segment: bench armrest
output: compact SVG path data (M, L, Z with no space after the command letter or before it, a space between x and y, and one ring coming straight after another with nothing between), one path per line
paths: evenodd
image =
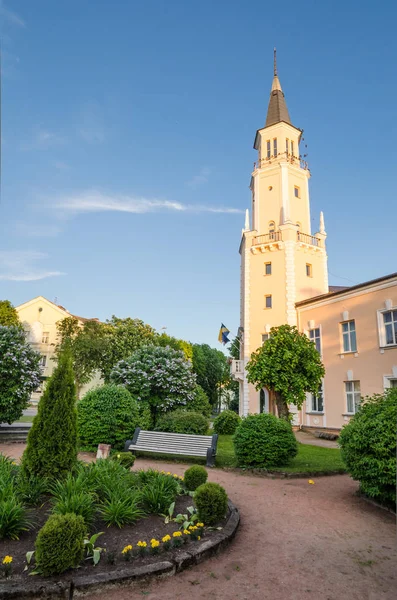
M216 466L215 465L215 461L216 453L218 438L218 434L213 434L212 437L211 447L207 449L207 466L212 467Z
M131 440L127 440L125 444L124 450L126 451L130 451L130 446L132 445L136 445L141 429L140 427L137 427L134 432L133 439Z

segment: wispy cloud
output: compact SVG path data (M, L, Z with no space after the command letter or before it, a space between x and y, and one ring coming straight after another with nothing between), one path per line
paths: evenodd
M160 199L155 199L133 196L105 194L99 191L87 191L63 197L51 204L55 209L67 215L75 215L84 213L103 212L121 212L139 214L170 211L180 212L213 213L220 213L239 214L245 211L230 207L184 204L179 202Z
M21 146L21 150L44 150L56 146L61 145L65 143L65 138L53 132L43 128L37 127L34 131L31 139L25 142Z
M211 172L210 168L206 167L203 167L198 174L194 175L186 184L190 187L195 188L203 184L207 183Z
M35 262L48 257L44 253L33 251L0 251L0 280L17 281L35 281L44 279L50 277L62 275L63 273L59 271L53 271L37 269L34 265Z
M0 1L0 15L1 19L6 21L14 25L24 28L26 27L26 23L25 22L17 13L12 11L5 6L3 1L1 0Z

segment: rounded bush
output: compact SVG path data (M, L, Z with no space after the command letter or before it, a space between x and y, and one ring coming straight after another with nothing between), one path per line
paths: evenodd
M60 574L70 568L77 567L83 558L84 548L84 537L86 534L86 526L82 517L74 514L67 514L63 515L51 515L39 532L35 544L35 556L37 565L41 573L46 576Z
M111 455L112 460L116 460L123 466L127 469L131 469L134 464L136 456L132 454L133 453L126 451L128 452L117 452Z
M215 433L223 435L233 435L241 421L239 415L235 412L231 410L224 410L214 419L213 429Z
M397 389L391 389L383 395L377 395L366 400L351 420L349 424L342 428L339 439L342 457L351 476L360 482L360 488L363 493L383 503L396 506L396 445L397 423Z
M156 431L179 433L189 434L206 435L209 427L209 423L208 419L198 412L182 410L180 409L168 413L164 415L159 419L156 427Z
M191 411L199 412L206 417L211 417L212 409L207 395L201 386L197 385L193 393L193 399L186 404L186 410Z
M186 470L184 474L184 485L188 491L193 491L197 489L202 484L206 483L208 477L208 473L206 469L202 466L198 465L194 465Z
M239 466L249 467L269 468L287 465L290 460L296 456L298 448L296 440L290 423L273 415L263 413L259 414L250 415L243 419L236 431L234 438L234 448Z
M225 517L227 509L227 502L228 498L225 489L217 483L206 483L199 486L196 491L194 497L194 501L198 511L199 519L207 526L215 526L219 521Z
M88 392L77 404L77 417L79 438L81 447L93 450L101 443L110 444L115 449L123 449L126 440L132 438L136 427L139 425L139 411L137 402L125 388L113 384L101 386Z

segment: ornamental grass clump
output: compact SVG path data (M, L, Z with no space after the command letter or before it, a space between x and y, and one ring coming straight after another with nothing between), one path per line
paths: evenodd
M225 410L216 417L214 421L213 426L214 433L222 435L233 435L241 421L241 419L237 413L231 410Z
M179 487L178 481L171 476L163 475L157 472L157 475L152 477L146 483L141 490L141 498L143 506L148 513L157 514L164 514L167 510L171 503L175 501Z
M206 483L208 476L208 472L203 466L199 465L194 465L186 470L184 474L184 484L185 488L189 491L193 491L197 489L202 484Z
M270 469L274 467L278 467L287 465L291 459L295 457L298 450L298 446L290 423L273 415L265 413L250 415L243 419L236 431L234 438L234 447L236 456L239 466Z
M212 526L216 524L225 517L227 510L227 503L228 499L227 494L224 488L218 484L209 482L198 487L194 496L194 501L198 511L199 519L207 525Z
M51 515L38 534L35 545L35 557L38 571L45 576L56 575L60 574L67 570L78 566L83 558L84 552L84 539L86 532L86 526L82 517L74 514L67 514L63 515Z

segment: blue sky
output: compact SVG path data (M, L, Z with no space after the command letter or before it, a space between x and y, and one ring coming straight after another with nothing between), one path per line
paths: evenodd
M55 2L51 0L8 0L1 3L2 39L2 192L0 208L0 296L18 304L40 294L67 307L72 313L105 319L112 315L137 317L178 337L216 345L221 320L234 332L239 320L239 240L250 197L248 186L255 153L252 147L255 131L264 124L272 76L272 49L277 45L279 73L293 124L304 129L311 170L311 202L313 230L317 229L319 210L324 210L328 241L330 283L337 285L356 283L396 271L396 118L397 6L391 2L356 1L267 3L262 1L102 0Z

